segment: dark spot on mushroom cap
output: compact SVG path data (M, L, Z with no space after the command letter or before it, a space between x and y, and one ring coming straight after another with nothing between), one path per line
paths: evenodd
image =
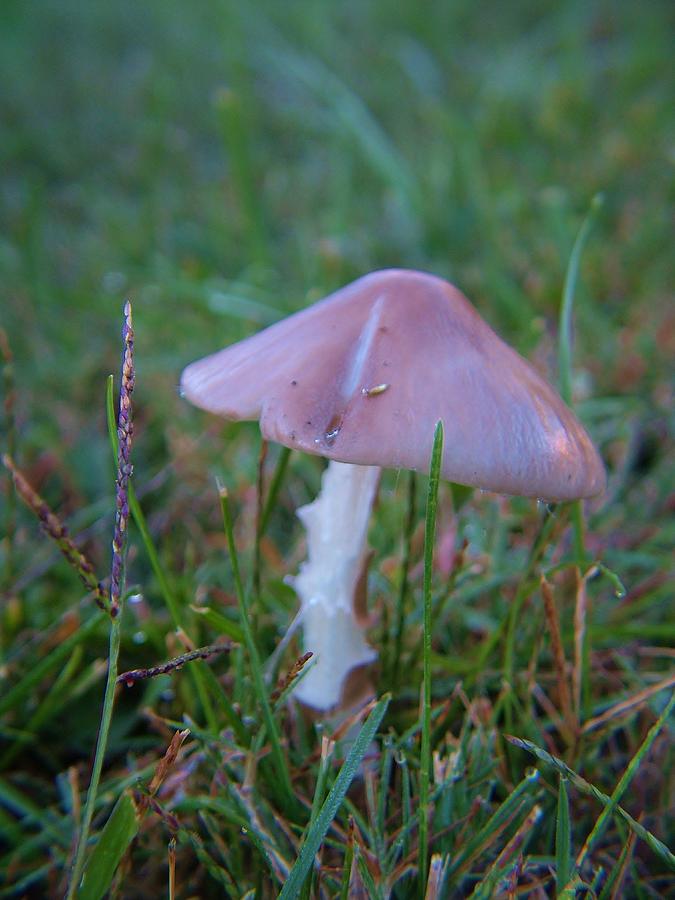
M297 380L293 379L291 382L291 386L297 386Z

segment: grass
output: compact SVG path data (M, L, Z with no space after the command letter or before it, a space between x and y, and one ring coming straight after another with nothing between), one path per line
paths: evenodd
M0 480L0 896L65 896L80 837L83 896L351 896L360 888L370 897L552 896L659 897L673 890L672 821L668 817L672 756L672 392L673 316L665 298L673 277L670 230L672 127L669 74L671 14L668 5L513 3L484 15L470 4L294 3L119 4L7 1L0 12L3 140L0 144L0 358L3 400L0 445L46 505L38 517L20 501L8 470ZM371 269L390 265L424 268L456 281L494 327L560 385L587 426L608 465L608 492L601 501L557 509L438 484L434 543L426 541L428 478L385 472L370 534L370 641L382 651L373 702L342 721L309 717L288 696L302 647L296 637L274 655L297 606L284 575L298 571L303 541L294 510L316 494L322 463L260 442L256 427L211 420L178 399L176 387L183 364L255 331ZM108 377L119 370L121 311L127 296L134 304L136 375L127 583L118 624L120 671L159 667L159 675L119 686L103 708L111 620L106 610L115 509L114 463L107 434ZM100 781L85 809L102 711L112 716L99 753ZM48 508L67 526L72 545L46 514ZM228 486L224 508L216 482Z

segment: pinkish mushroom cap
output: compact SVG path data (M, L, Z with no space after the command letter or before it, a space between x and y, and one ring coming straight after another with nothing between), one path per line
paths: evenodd
M303 451L354 464L428 471L435 422L443 420L445 435L442 475L449 480L487 490L554 501L589 497L603 492L606 477L601 460L583 426L555 392L526 361L496 335L457 288L437 277L416 271L386 270L367 275L320 301L253 336L186 367L181 384L183 395L198 407L234 420L258 420L264 438Z

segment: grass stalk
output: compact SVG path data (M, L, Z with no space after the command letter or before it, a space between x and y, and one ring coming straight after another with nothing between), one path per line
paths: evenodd
M114 704L121 637L121 621L122 603L125 586L125 559L127 543L128 507L128 486L131 473L130 454L132 438L131 400L135 378L133 358L133 333L131 303L125 303L123 335L124 347L117 427L118 439L116 497L116 510L111 573L110 602L111 625L110 629L107 678L93 768L79 832L76 852L68 889L68 900L74 897L79 888L85 861L88 841L108 739Z
M76 545L69 533L67 528L38 493L32 487L17 466L11 456L6 454L2 456L2 463L11 475L17 493L29 509L37 516L44 531L54 542L73 570L77 573L85 587L93 596L98 606L104 610L108 608L108 598L102 584L97 580L93 566Z
M128 504L131 515L140 535L154 574L157 579L161 593L175 627L188 633L180 606L170 586L157 552L141 506L132 484L128 485ZM197 663L194 667L190 667L189 675L192 679L209 728L215 733L218 729L218 722L210 700L202 667L203 663ZM114 452L117 452L117 438L114 419L113 382L111 376L108 380L107 395L108 428Z
M428 838L430 805L429 796L431 773L431 670L432 598L433 561L439 484L443 445L443 425L440 420L436 425L432 450L428 485L425 527L423 592L423 671L420 777L419 830L419 860L418 864L420 896L424 897L427 875L429 842Z

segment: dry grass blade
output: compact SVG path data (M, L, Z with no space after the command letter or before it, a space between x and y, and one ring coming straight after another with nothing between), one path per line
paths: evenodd
M612 706L604 712L584 723L581 729L582 734L587 734L605 725L611 721L630 712L656 694L662 691L675 686L675 672L655 684Z
M551 639L551 645L555 664L560 701L567 732L566 737L568 744L572 744L575 740L578 729L578 722L573 709L566 668L566 663L555 602L551 585L542 574L540 583L544 604L547 624Z
M607 893L603 890L600 900L620 900L624 895L624 884L632 859L635 846L637 840L637 836L634 832L630 832L627 840L615 869L612 873L608 885L609 889Z
M297 677L299 676L307 662L313 657L313 653L309 651L299 657L293 664L290 670L282 677L278 681L277 685L270 695L271 702L275 702L290 688Z
M175 837L172 837L169 842L168 849L169 873L169 900L175 900L176 892L176 841Z
M514 857L522 853L523 848L532 835L532 830L542 816L543 809L536 803L529 812L513 836L507 843L490 867L485 876L477 886L471 896L477 900L488 900L495 895L499 881L506 879L510 870L518 870L518 860L512 861Z
M447 871L449 858L438 853L434 853L431 858L429 868L429 873L425 895L425 900L441 900L445 895L443 891L444 882Z
M448 870L448 857L438 853L433 853L429 865L429 877L427 880L427 889L424 895L424 900L441 900L445 895L443 892L443 883Z
M103 586L96 577L93 565L79 549L70 536L67 528L39 494L33 488L8 454L4 454L1 460L12 476L17 493L29 509L34 512L46 534L54 541L65 558L79 576L85 586L93 595L100 608L107 609L109 605L108 596Z
M190 733L189 728L184 730L175 732L167 749L164 755L158 764L154 775L148 787L149 796L154 796L174 765L178 757L179 752L185 740ZM142 797L138 805L140 810L146 809L148 805L148 797Z
M572 690L575 714L577 723L581 721L582 709L582 689L585 661L586 629L588 606L587 580L591 573L582 576L579 569L575 566L575 575L577 583L574 616L574 662L572 672Z

